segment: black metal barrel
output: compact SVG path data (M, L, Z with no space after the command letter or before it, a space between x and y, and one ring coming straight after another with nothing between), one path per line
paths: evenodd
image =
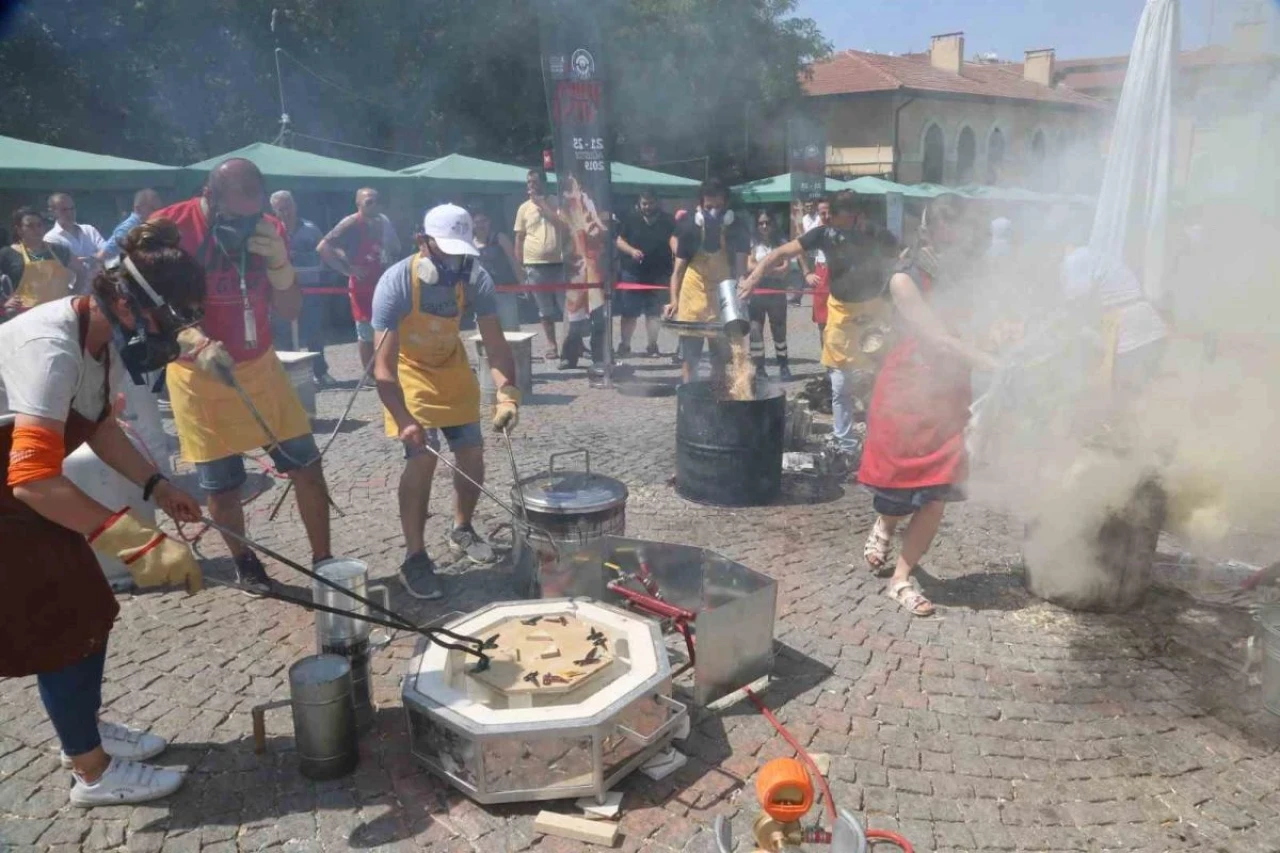
M677 393L677 455L676 490L683 497L696 502L724 506L747 506L768 504L777 498L781 489L782 460L786 415L786 397L781 389L762 382L756 384L756 399L747 401L721 400L710 382L700 381L681 385Z

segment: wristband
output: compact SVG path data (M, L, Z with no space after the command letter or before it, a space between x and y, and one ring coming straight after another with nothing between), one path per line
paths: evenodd
M146 481L142 490L142 496L144 501L149 501L154 490L158 486L160 482L168 482L167 478L162 473L158 472L150 476Z

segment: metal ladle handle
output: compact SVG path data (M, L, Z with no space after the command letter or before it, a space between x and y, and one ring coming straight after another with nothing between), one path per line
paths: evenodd
M549 467L549 473L556 473L555 460L560 457L582 454L585 461L586 473L590 474L590 457L589 450L582 448L558 452L550 454L548 463Z

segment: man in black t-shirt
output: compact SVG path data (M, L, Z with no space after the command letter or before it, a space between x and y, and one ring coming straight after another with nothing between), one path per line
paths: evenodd
M618 294L618 308L621 318L621 339L617 354L621 357L631 354L630 344L639 316L646 318L647 356L658 356L658 337L660 317L668 298L668 287L674 261L671 246L671 238L675 232L675 220L662 209L653 190L647 188L641 195L636 209L622 218L616 242L621 266L621 282L661 286L661 289L639 290L619 289Z
M883 342L887 308L884 298L892 263L897 253L897 245L892 233L869 224L859 213L853 193L846 191L837 194L831 201L831 224L814 228L798 238L775 249L756 265L756 270L740 284L739 293L745 299L757 285L762 272L781 260L798 257L806 252L823 251L829 272L828 321L823 337L822 364L829 368L833 400L833 437L842 452L853 454L858 449L854 431L854 390L859 384L854 374L860 370L875 370L881 347L873 346L876 340Z

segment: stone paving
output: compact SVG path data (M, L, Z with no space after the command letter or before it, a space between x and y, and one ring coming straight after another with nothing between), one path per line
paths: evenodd
M922 568L924 589L940 607L937 618L912 619L887 600L860 556L871 513L869 499L851 485L826 503L789 500L764 508L716 509L684 503L669 486L674 464L674 398L636 399L588 387L584 377L538 367L537 393L525 406L514 449L525 474L542 467L549 452L589 446L593 467L629 485L628 534L713 547L779 580L777 679L762 696L810 751L831 755L830 779L836 802L876 826L901 830L919 850L1280 851L1280 723L1261 709L1258 691L1234 670L1247 617L1161 589L1136 611L1122 616L1075 615L1027 596L1017 566L1017 524L976 500L950 509L936 546ZM377 729L362 740L360 769L347 779L317 785L298 775L287 710L268 714L268 752L254 755L249 709L287 694L287 667L314 646L312 617L303 610L214 588L193 598L174 593L122 596L122 615L112 637L105 689L106 717L145 725L174 742L160 762L188 769L188 782L176 796L154 804L81 810L67 805L67 779L32 679L0 681L0 847L13 850L246 851L575 851L587 845L533 834L533 805L480 808L422 770L409 756L397 684L414 642L402 636L374 659ZM660 784L635 775L624 783L621 850L715 851L710 829L716 815L732 815L741 838L756 813L752 777L763 761L792 753L753 707L743 701L719 713L700 713L684 746L690 764ZM336 551L370 562L375 578L392 576L402 554L394 495L401 454L383 435L375 394L364 391L325 462L334 497L347 515L333 519ZM390 582L394 606L420 619L516 596L505 570L446 568L448 599L425 607ZM251 536L300 561L310 556L291 500L273 524L266 517L281 488L275 483L249 506ZM792 347L800 374L817 372L815 336L805 310L792 312ZM428 538L442 558L452 488L441 478ZM317 433L331 430L350 394L337 390L320 393ZM503 494L512 479L501 446L490 442L489 482ZM210 576L227 576L221 544L208 537L201 542ZM354 378L354 346L331 348L335 376ZM673 376L669 361L632 360L644 375ZM270 573L306 596L306 580L272 563ZM504 517L483 499L477 526L491 530Z

